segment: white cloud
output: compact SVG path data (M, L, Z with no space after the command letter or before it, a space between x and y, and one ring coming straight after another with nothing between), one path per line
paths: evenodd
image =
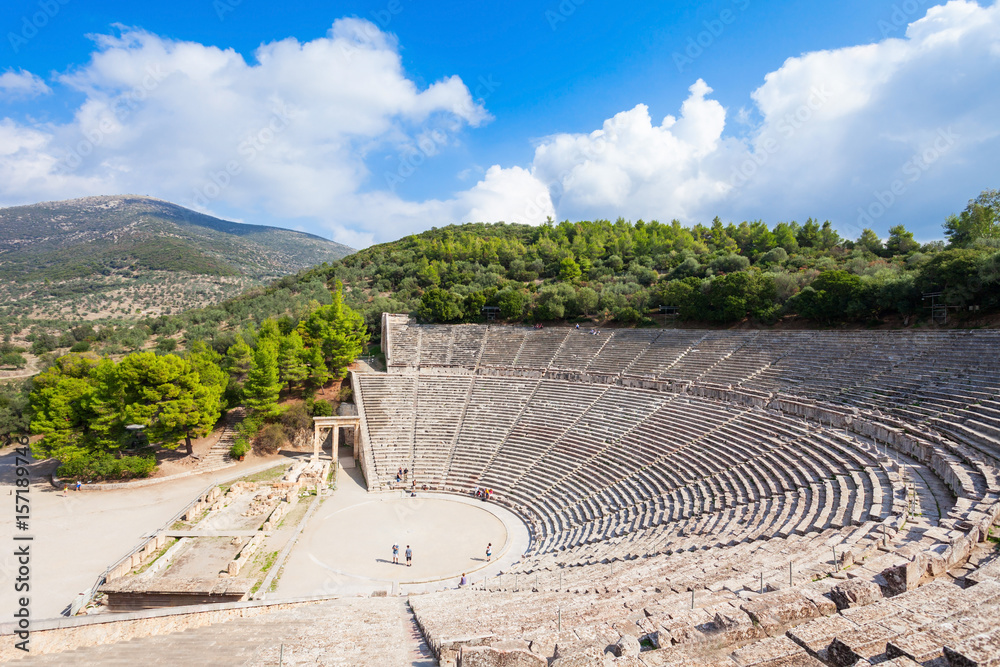
M812 215L831 217L845 233L856 234L867 224L881 230L903 221L927 238L938 236L945 215L1000 179L1000 165L994 157L1000 150L1000 4L984 8L971 1L953 0L911 24L903 39L888 39L875 44L811 53L785 61L751 96L762 121L746 140L724 136L727 112L708 96L712 90L700 80L692 86L678 121L671 115L655 126L645 104L620 113L591 134L562 134L547 138L536 149L532 169L552 191L560 218L629 217L707 221L717 214L734 219L765 217L773 222ZM734 112L736 124L746 124L752 115L745 109ZM879 210L880 195L893 202Z
M40 77L22 69L16 72L10 69L0 75L0 97L6 97L12 99L31 98L50 93L51 89Z
M883 234L890 225L904 222L922 238L940 237L940 221L985 187L997 187L1000 172L1000 5L953 0L909 24L904 36L866 45L802 54L767 74L742 109L726 111L703 80L695 81L677 113L655 122L646 104L620 112L591 133L551 135L538 142L531 164L485 169L472 165L461 174L477 184L446 199L405 200L394 186L446 146L459 143L458 132L490 121L490 115L458 77L446 77L422 89L405 74L395 37L360 19L337 20L326 37L303 43L290 38L260 46L252 63L234 51L166 39L133 28L97 38L91 61L54 79L84 97L70 122L59 124L0 119L0 203L10 204L91 194L137 192L251 219L313 221L339 241L359 246L454 222L499 220L538 223L547 218L637 218L699 222L713 218L782 220L829 216L847 235L870 225ZM0 75L0 91L49 92L39 77L23 71ZM369 173L367 158L389 152L402 156L397 172Z
M336 21L327 37L304 43L289 39L260 46L251 64L234 51L194 43L172 41L144 31L120 27L120 34L95 37L97 47L89 62L58 77L59 83L85 95L71 122L60 124L22 124L5 118L0 130L9 139L0 153L0 173L23 175L0 183L0 200L8 204L82 195L133 192L151 194L205 210L262 211L274 218L311 218L329 226L363 225L359 232L391 239L396 224L389 219L384 234L350 205L361 205L365 189L383 185L368 172L364 159L374 151L405 151L426 147L432 136L431 155L462 127L480 125L491 118L458 77L447 77L422 89L405 75L395 39L360 18Z

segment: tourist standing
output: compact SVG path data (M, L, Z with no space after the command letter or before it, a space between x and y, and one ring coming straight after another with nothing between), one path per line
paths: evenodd
M412 555L412 551L410 547L410 545L407 545L405 553L406 563L408 567L411 566Z
M393 564L398 564L399 544L395 542L392 546L392 552Z
M491 562L492 550L492 546L489 542L486 548L486 558L487 562Z

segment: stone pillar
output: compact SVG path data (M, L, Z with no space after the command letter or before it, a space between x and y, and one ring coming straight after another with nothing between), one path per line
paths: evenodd
M332 457L335 461L339 454L339 441L340 427L339 422L333 426L332 441Z
M318 425L314 422L314 450L312 458L314 460L318 460L319 456L320 446L320 430Z

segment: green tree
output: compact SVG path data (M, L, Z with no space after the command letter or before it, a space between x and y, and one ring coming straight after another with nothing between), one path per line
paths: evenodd
M292 330L287 336L282 337L279 344L277 360L280 380L290 388L305 381L309 374L309 370L306 360L306 350L300 332Z
M562 259L560 263L560 270L559 279L564 282L574 282L580 279L582 275L582 270L575 260L573 256L570 255Z
M339 280L331 294L333 303L316 309L300 324L299 329L305 343L310 346L317 346L322 350L328 371L335 380L345 378L347 368L364 350L369 338L363 317L343 302L343 286Z
M966 208L957 216L949 216L944 225L945 233L953 247L962 247L970 245L979 239L1000 239L1000 190L985 190L977 198L970 200Z
M313 390L317 389L325 384L329 381L330 375L323 356L322 350L318 347L310 347L305 350L303 357L305 363L308 370L306 381L307 386Z
M97 391L102 396L121 400L121 410L110 421L115 427L106 429L110 434L132 423L145 425L147 434L151 441L172 449L184 441L189 455L193 453L191 438L207 436L221 415L221 381L208 385L202 383L201 375L191 360L172 355L158 356L151 352L143 352L126 356L114 370L105 367L106 373L99 381Z
M889 236L886 245L886 252L891 256L908 254L919 249L921 245L914 240L914 236L912 232L907 231L904 225L900 224L889 228Z
M421 319L432 322L456 322L463 317L462 297L450 291L436 287L432 287L423 293L418 313Z
M582 313L589 316L597 308L599 301L599 296L595 290L590 287L584 287L578 288L576 295L577 306Z
M282 384L279 378L277 344L272 340L261 340L253 353L251 365L243 390L245 404L250 409L265 416L274 416L277 412L277 402Z
M529 301L527 294L518 289L507 289L499 293L497 303L500 309L501 316L507 320L519 320L523 315Z
M882 242L878 235L872 230L867 228L863 230L856 244L858 246L869 252L878 256L882 254L884 250Z
M855 319L872 312L864 282L860 277L841 270L823 271L812 283L789 301L793 309L801 315L811 319L829 322L843 318Z
M91 375L98 362L97 356L90 353L72 353L61 357L49 368L34 378L30 401L32 415L31 426L32 432L43 437L31 445L35 458L42 459L52 457L63 460L86 453L88 449L87 435L90 425L96 417L91 404L95 388L91 380Z

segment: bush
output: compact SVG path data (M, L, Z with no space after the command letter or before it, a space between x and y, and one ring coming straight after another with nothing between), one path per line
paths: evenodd
M293 432L304 429L308 429L312 424L312 420L307 407L304 403L296 403L289 406L282 414L280 418L280 422L285 428L286 432L289 430Z
M333 416L333 407L327 400L317 400L313 402L311 409L311 413L313 417L329 416Z
M266 426L258 433L253 442L253 450L255 454L262 455L269 455L274 454L282 447L288 444L288 439L286 436L284 428L280 424L274 423Z
M70 348L70 352L77 353L82 352L86 352L90 350L90 343L87 341L81 341L73 344Z
M234 458L238 458L247 454L251 449L251 443L261 428L264 422L264 418L260 413L255 413L244 418L236 428L237 433L233 444L230 449L230 456Z
M62 463L57 472L58 476L64 478L98 481L109 480L118 480L148 477L157 467L155 456L126 456L119 459L108 453L99 453L91 455L83 455L77 456Z
M345 384L341 386L338 395L338 402L351 402L353 398L353 392L352 388L349 384Z

